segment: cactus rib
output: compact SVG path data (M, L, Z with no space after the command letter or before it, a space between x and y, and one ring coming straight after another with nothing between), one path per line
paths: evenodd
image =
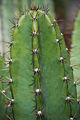
M36 115L34 113L33 108L33 106L35 110L35 102L34 104L35 99L33 90L33 86L31 86L31 84L33 85L33 77L34 73L33 75L32 60L32 37L29 35L33 32L29 30L32 30L32 21L30 13L28 13L30 12L26 13L26 15L23 15L19 21L17 28L16 27L14 31L13 29L13 45L10 50L11 52L11 57L12 61L11 68L11 72L13 80L13 86L12 84L13 91L15 102L13 106L14 112L15 120L26 120L26 116L27 118L27 119L31 120L31 119L35 120L36 119ZM20 34L21 32L21 36ZM17 57L16 55L17 53Z
M80 13L79 11L78 16L75 23L74 28L74 30L72 38L73 41L72 42L71 57L71 62L73 70L74 80L76 81L74 81L76 85L77 89L77 98L80 99L80 87L78 83L79 83L80 79L80 74L79 73L80 69L80 65L79 52L79 47L80 49L79 44L79 27L80 17Z
M32 43L33 57L33 64L34 78L35 83L34 87L35 91L34 89L36 96L35 95L36 101L36 112L37 118L40 117L42 118L41 120L43 119L43 113L42 114L43 109L42 98L41 89L40 78L41 80L40 76L40 72L39 57L39 49L40 51L39 44L39 38L38 40L39 36L38 21L38 17L37 13L38 15L37 11L34 11L33 14L33 18L32 19L33 23L32 24Z
M79 32L80 34L80 10L79 12L74 25L74 31L72 37L72 44L71 55L70 53L71 57L71 66L73 70L74 84L76 86L77 96L76 100L77 99L79 110L79 114L78 112L79 115L78 115L80 119L80 84L79 85L80 81L80 46L79 41L80 37Z
M78 117L79 120L79 116L78 112L79 110L76 98L77 96L76 92L76 88L74 84L73 76L71 67L70 66L70 60L69 62L70 57L68 53L68 50L65 46L63 35L60 31L58 25L54 19L54 21L52 20L50 15L48 15L49 19L51 20L51 24L54 29L55 27L56 35L56 42L59 46L60 52L60 59L58 59L62 62L64 71L64 75L63 80L65 84L66 82L66 86L65 86L67 90L66 91L66 105L68 105L68 109L70 113L69 114L70 118L74 117L73 118L73 119ZM72 102L73 100L73 104Z

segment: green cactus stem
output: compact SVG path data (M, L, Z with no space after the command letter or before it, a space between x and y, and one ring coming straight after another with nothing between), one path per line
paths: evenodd
M74 27L74 31L72 37L72 43L71 56L71 65L73 69L74 83L76 87L77 91L77 101L80 102L80 84L79 86L80 80L80 41L79 43L80 39L80 11L78 14L78 18L77 16L76 21Z
M45 119L51 120L56 119L54 120L61 119L59 120L65 119L67 120L71 118L76 116L76 112L77 108L76 103L75 97L76 99L76 92L72 77L72 71L70 67L69 58L69 56L66 50L63 38L55 21L56 20L53 20L48 11L43 10L38 10L34 8L28 12L19 19L18 26L13 31L13 45L11 48L11 54L12 64L10 64L10 73L12 77L13 81L12 88L13 88L14 100L15 101L13 107L15 120L22 120L22 119L26 120L26 115L28 120L35 120L36 118L42 120L47 120ZM39 93L39 95L35 94L35 90ZM33 83L32 86L28 86L32 83ZM74 104L71 103L73 102Z
M69 55L67 51L69 50L65 47L65 45L62 33L61 33L57 24L56 21L51 18L50 14L48 14L48 20L51 21L50 23L53 28L55 29L56 33L56 42L58 45L58 49L57 54L59 55L58 58L60 55L60 61L62 61L61 64L62 62L63 70L64 72L57 73L56 77L57 76L58 78L58 74L63 73L64 75L63 79L65 80L61 81L60 79L60 82L59 91L57 89L57 92L62 92L61 91L61 90L62 89L62 91L64 91L63 94L67 96L66 99L67 101L67 97L68 98L72 99L70 100L71 102L70 102L66 105L66 109L68 108L68 109L67 113L68 112L70 117L72 118L71 116L73 116L73 118L76 117L77 117L78 108L76 98L76 89L74 85L74 82L72 76L72 71L70 67ZM59 99L56 104L56 108L58 104L57 104L59 100L60 102L61 97L61 93L60 94L60 98L58 95L58 99ZM62 118L58 117L60 118L59 119L66 119L65 113L64 116L65 117L61 116L64 118ZM58 65L57 67L54 67L58 70L56 71L59 71ZM62 82L62 84L63 88L62 88L61 87L60 89L61 83ZM55 100L56 102L56 96L57 96L56 94L54 102ZM53 87L54 90L52 91L55 91L55 88ZM58 119L58 118L55 117L56 120ZM59 114L60 114L61 111L59 111ZM72 104L72 102L73 101L74 104ZM63 98L61 101L62 103ZM57 110L55 111L58 111L58 107ZM56 81L55 83L57 84ZM56 113L57 114L58 114L58 112ZM56 51L55 49L54 51ZM53 76L55 76L54 74ZM60 115L58 115L59 117ZM55 52L54 53L55 55ZM67 106L68 104L68 107ZM64 106L63 107L64 109ZM78 117L79 119L79 116Z
M72 70L70 67L69 55L64 42L63 36L60 32L59 28L55 20L50 16L50 11L49 13L48 9L41 10L35 7L31 8L33 9L27 11L19 20L17 26L13 30L13 38L11 42L12 43L13 43L10 48L9 70L10 76L10 78L14 81L11 85L11 90L10 88L12 99L15 103L11 104L12 110L12 115L14 119L15 120L54 120L72 120L76 119L79 120L78 107L77 100L76 87L74 84L73 76L72 74Z

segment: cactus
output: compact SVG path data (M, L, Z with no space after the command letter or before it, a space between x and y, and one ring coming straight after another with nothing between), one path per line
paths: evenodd
M10 102L11 103L9 108L12 110L12 114L9 113L11 112L7 112L9 118L11 119L11 117L15 120L46 120L71 120L75 119L79 120L79 110L77 102L76 86L74 84L72 69L70 68L69 55L65 46L63 36L60 32L59 28L56 22L51 16L48 10L49 9L45 9L41 10L35 7L31 8L33 9L27 11L19 20L17 25L13 30L13 36L12 40L10 44L10 58L8 62L9 62L9 71L10 77L13 81L10 85L10 99L11 97ZM2 117L1 120L3 120ZM5 95L4 98L5 100Z
M77 92L77 100L79 103L80 99L80 84L79 86L80 80L80 44L79 43L80 39L79 41L80 37L80 33L79 35L80 29L80 13L79 11L78 16L75 23L74 27L74 31L72 37L72 43L71 56L71 63L73 70L74 82L76 86Z

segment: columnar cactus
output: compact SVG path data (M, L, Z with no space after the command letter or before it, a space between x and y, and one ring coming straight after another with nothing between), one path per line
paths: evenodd
M7 109L6 115L6 119L21 120L59 120L72 120L76 119L79 120L79 113L77 100L76 87L74 83L72 72L72 68L70 66L68 50L65 46L63 36L60 32L59 28L55 20L51 17L49 12L48 9L42 9L44 10L39 9L34 6L32 9L27 11L26 14L22 15L13 31L13 37L11 42L10 43L10 59L8 60L9 68L9 77L12 82L9 84L10 92L9 97L10 95L10 99L8 99L8 105L3 102L5 105ZM7 96L7 92L4 87L1 91L1 93L4 89L5 93L1 94L2 95L4 96L4 100ZM4 118L1 118L1 120L4 120ZM3 105L1 110L6 108L4 108L3 109ZM2 113L1 111L0 114Z

